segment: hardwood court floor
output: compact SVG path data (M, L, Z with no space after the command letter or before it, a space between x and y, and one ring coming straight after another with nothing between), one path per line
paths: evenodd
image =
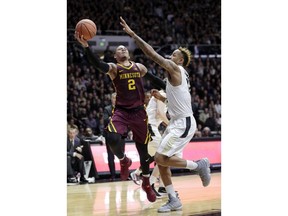
M157 199L153 204L149 202L146 197L146 193L131 181L123 181L89 184L81 185L67 186L67 216L112 216L137 215L152 216L157 215L161 216L172 215L221 215L221 172L217 173L212 173L211 184L207 187L203 187L199 176L197 175L173 176L172 179L175 190L178 191L183 207L183 211L174 211L170 213L157 213L157 209L163 204L167 203L167 197L161 199Z

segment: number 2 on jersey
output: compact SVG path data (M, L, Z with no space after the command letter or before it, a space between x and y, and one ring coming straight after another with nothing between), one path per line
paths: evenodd
M128 82L128 89L131 90L135 90L136 88L135 84L135 80L133 79L129 79Z

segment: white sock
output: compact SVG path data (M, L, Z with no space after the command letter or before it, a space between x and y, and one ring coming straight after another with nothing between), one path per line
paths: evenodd
M146 174L144 175L142 174L143 177L145 177L149 178L150 176L150 174Z
M191 170L195 170L198 166L198 164L193 161L187 160L186 161L187 163L186 168Z
M173 185L171 185L173 184L169 185L165 187L167 192L167 193L172 194L170 195L176 198L176 195Z

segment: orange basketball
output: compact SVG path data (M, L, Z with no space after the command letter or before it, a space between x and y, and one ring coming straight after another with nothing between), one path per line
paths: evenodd
M97 31L97 29L96 25L92 20L88 19L81 19L77 24L75 28L75 31L79 32L79 36L83 35L83 36L85 40L89 40L95 36Z

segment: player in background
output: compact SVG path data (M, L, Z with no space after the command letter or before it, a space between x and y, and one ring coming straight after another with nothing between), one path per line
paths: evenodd
M155 202L156 196L150 185L149 180L150 175L149 166L151 158L149 154L148 155L147 145L151 137L148 128L147 114L144 107L144 90L142 77L148 78L155 86L160 85L159 88L165 88L165 83L160 79L147 72L147 68L142 64L131 61L128 49L124 46L121 45L116 48L114 56L118 64L112 63L107 63L101 60L98 55L94 55L90 49L87 41L76 30L75 37L77 40L83 47L90 63L99 71L108 75L112 81L117 95L114 113L107 127L107 131L106 144L108 144L114 154L120 161L120 174L121 180L127 180L129 173L129 168L132 163L131 159L126 156L120 144L122 139L126 138L129 127L133 133L133 139L140 157L140 163L142 168L143 176L142 189L147 193L147 199L151 202Z
M191 52L186 48L179 48L173 51L170 59L165 59L160 55L148 44L133 31L130 28L122 17L120 17L120 23L122 26L124 31L132 37L138 46L144 53L147 56L159 65L165 69L168 77L166 85L166 97L161 95L158 90L152 90L151 95L163 102L167 103L170 120L168 125L164 133L160 144L154 157L156 162L158 165L161 177L165 186L169 198L168 202L159 208L157 212L167 212L181 210L183 205L177 196L172 183L170 167L185 168L197 171L199 174L202 181L202 185L205 187L209 185L211 180L210 171L210 163L207 157L198 161L186 160L181 157L183 149L192 138L196 129L196 122L193 115L191 101L189 75L183 67L189 65L191 58Z

